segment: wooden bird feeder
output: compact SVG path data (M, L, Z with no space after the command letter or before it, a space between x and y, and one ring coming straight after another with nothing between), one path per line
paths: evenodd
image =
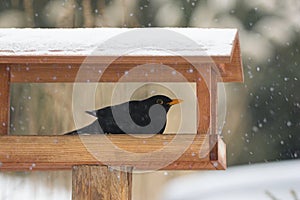
M217 133L217 82L243 82L243 76L238 33L236 29L165 28L134 29L101 28L97 29L0 29L0 136L0 170L4 171L23 170L73 170L73 199L92 199L96 196L102 195L103 199L131 199L131 170L150 170L154 169L173 170L221 170L226 169L226 146ZM196 94L198 114L197 125L197 134L170 134L156 135L142 140L131 135L60 136L56 135L46 136L23 136L9 135L10 113L10 89L11 83L88 82L117 82L124 77L128 71L138 66L147 64L158 64L168 66L183 76L186 81L196 83ZM136 74L126 81L131 82L179 82L183 81L160 69L158 73ZM158 150L164 147L164 141L169 144L163 154L156 154L140 161L136 159L115 156L117 150L108 147L104 139L108 139L121 149L133 152L137 155ZM187 141L191 141L190 145L172 162L160 168L160 164L167 158L177 156L173 153ZM101 161L91 153L90 149L96 149L101 146L101 154L105 155ZM109 170L107 165L125 169L125 171ZM108 66L99 78L99 67ZM177 142L172 143L176 135Z

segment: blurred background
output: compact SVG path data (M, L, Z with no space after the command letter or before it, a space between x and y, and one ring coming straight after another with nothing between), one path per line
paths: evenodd
M2 0L0 4L0 28L68 28L91 27L211 27L226 28L230 27L239 28L245 80L244 84L236 83L226 84L227 108L227 114L225 126L222 131L222 135L227 144L228 166L252 165L256 163L281 162L285 160L298 159L300 155L300 67L300 33L300 0L255 0L249 1L243 0L106 0ZM35 88L33 84L16 84L12 86L11 133L25 134L30 132L33 127L39 127L39 134L45 134L50 132L59 133L72 129L72 122L65 121L72 118L61 106L69 96L63 91L72 90L72 86L65 84ZM157 172L153 173L134 175L134 199L159 199L163 187L168 181L185 174L194 172ZM71 180L70 172L51 172L47 173L36 172L32 173L1 174L2 177L18 178L31 176L35 192L41 184L40 180L45 179L45 186L51 182L57 187L63 188L69 193ZM56 110L51 118L46 119L41 117L44 113L38 112L50 102L55 102L52 106ZM0 199L13 199L13 188L10 192L0 195ZM56 176L66 176L66 179L52 178ZM10 178L12 185L17 182ZM56 124L57 120L65 123ZM267 195L265 199L273 199Z

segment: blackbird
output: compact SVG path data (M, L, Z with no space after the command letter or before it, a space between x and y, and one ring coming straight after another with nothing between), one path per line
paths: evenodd
M172 106L183 101L179 99L170 99L169 97L162 95L156 95L149 98L139 101L131 101L116 105L112 106L105 107L101 109L90 111L85 112L89 114L97 118L97 119L90 124L82 128L65 134L66 135L89 134L126 134L124 133L133 134L162 134L164 131L166 126L167 114L171 106Z

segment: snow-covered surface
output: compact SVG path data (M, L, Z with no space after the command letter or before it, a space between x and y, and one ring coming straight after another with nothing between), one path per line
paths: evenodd
M296 160L292 161L286 161L264 164L260 164L238 167L232 167L225 171L214 171L197 173L176 179L168 185L165 189L163 200L197 200L201 199L210 200L255 200L272 200L269 195L271 195L277 198L275 199L294 200L292 193L294 191L300 197L300 175L299 170L300 164L300 160Z
M158 55L162 56L169 55L196 56L230 56L233 44L237 31L236 29L212 29L190 28L134 28L130 29L122 28L95 28L91 29L0 29L0 55L4 56L8 55L56 55L60 56L64 55L75 56L85 55L83 56L94 55L113 56L128 55L147 56Z
M61 171L53 171L51 172L34 172L4 173L0 173L0 200L62 200L71 200L71 172Z

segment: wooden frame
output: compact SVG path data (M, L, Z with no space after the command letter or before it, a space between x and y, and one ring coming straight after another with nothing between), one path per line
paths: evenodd
M198 47L190 47L191 55L180 56L186 49L171 45L171 49L176 55L153 55L147 52L140 55L87 55L81 52L90 52L90 48L95 47L94 41L89 39L90 34L94 32L101 35L101 33L125 32L130 29L87 29L86 35L80 31L73 29L57 30L65 33L51 42L64 45L58 47L48 42L42 44L46 51L35 51L36 46L26 41L28 39L34 40L37 32L46 39L53 36L56 30L17 30L2 29L5 45L0 46L0 153L0 171L29 170L56 170L61 169L68 170L72 169L73 177L73 194L72 199L94 199L99 196L103 199L131 199L132 170L221 170L226 169L226 146L217 133L217 82L243 82L243 74L238 34L237 30L199 29L171 29L166 30L194 37L195 41L202 42L202 36L206 38L204 44L209 45L201 50L205 52L198 52ZM9 136L10 85L14 83L85 82L117 82L129 70L138 65L149 64L167 65L182 74L188 82L196 82L196 93L198 101L197 134L171 134L155 135L149 138L139 138L128 135L101 135L79 136ZM165 73L162 77L149 72L147 77L136 74L122 81L135 82L143 82L147 81L160 82L179 82L183 81ZM68 50L68 43L64 44L65 40L69 39L68 33L75 37L74 42L83 37L87 39L82 48ZM15 41L6 41L4 36L16 33L15 37L24 49L16 52L11 48ZM139 155L156 151L164 148L163 153L147 156L140 160ZM215 51L219 41L222 46L227 50L219 54ZM212 42L209 32L219 34L218 42ZM136 157L116 153L119 148L131 153ZM109 64L99 80L99 69L103 69ZM122 170L109 170L107 166L116 166ZM176 157L173 161L164 163L167 157ZM114 144L115 149L109 147L107 140ZM20 40L24 31L28 38ZM94 150L102 155L101 160L97 157ZM179 149L183 149L179 156L175 152ZM224 34L230 37L222 41ZM82 76L76 77L79 70ZM210 55L206 52L216 52ZM125 42L123 46L130 45Z
M191 67L199 68L192 73L186 71L192 66L184 64L170 65L181 73L191 82L196 82L198 99L202 98L198 103L198 108L201 114L198 127L197 133L204 136L190 135L181 135L182 141L191 140L195 141L182 155L183 159L179 159L160 169L177 170L216 169L226 169L225 146L220 138L215 139L211 139L216 132L216 110L217 88L217 75L212 64L203 63ZM101 164L101 162L90 158L90 153L84 148L83 141L70 139L62 136L25 136L9 136L0 138L0 147L1 151L0 158L2 165L0 169L5 170L44 170L59 169L70 169L73 165L94 164ZM74 63L71 68L64 64L32 64L27 62L27 65L15 64L9 64L10 70L7 71L10 82L7 83L8 87L11 83L17 83L36 82L40 83L47 82L74 82L77 73L80 65ZM113 63L99 81L97 76L93 79L92 75L99 69L92 65L87 67L85 76L92 81L109 82L117 81L118 77L113 76L118 69L120 73L123 73L136 65L121 65ZM131 149L133 147L138 149L137 153L145 152L142 148L138 148L139 145L143 146L139 139L121 135L108 135L110 139L114 140L123 147ZM169 135L157 136L149 139L155 146L145 148L153 151L162 147L156 144L163 139L171 142L175 135ZM128 162L123 164L131 166L135 169L140 169L147 170L156 169L157 165L153 164L153 160L149 160L148 164L132 163ZM158 77L149 75L148 78L153 81L164 82L174 82L179 81L171 76ZM64 154L72 160L64 162L65 158L58 160L52 158L59 158L62 152L69 152ZM118 158L113 162L108 164L118 166L122 163ZM138 78L130 81L144 81L138 76L132 76ZM157 163L163 163L163 157L156 159ZM112 153L102 149L108 156ZM172 148L178 148L182 145L180 143ZM86 82L86 77L78 82ZM36 164L34 168L30 167L32 163ZM30 73L25 69L30 66ZM74 143L73 147L66 145ZM52 141L60 141L56 144ZM80 159L86 161L80 163ZM133 146L126 144L136 144ZM164 156L168 156L166 151ZM169 152L170 157L173 152ZM81 155L79 158L75 155ZM52 79L54 75L56 79ZM199 75L198 71L202 72Z
M1 107L0 112L0 136L8 134L9 128L9 118L10 98L9 94L10 82L10 68L5 66L0 66L0 103Z
M118 147L131 152L140 154L154 151L158 149L164 148L164 144L169 143L174 139L174 134L169 135L156 135L151 138L145 139L139 139L131 137L127 135L89 136L80 136L84 138L76 136L2 136L0 142L1 150L0 159L2 163L1 170L51 170L66 169L70 170L72 166L81 165L96 165L125 166L132 166L136 170L153 170L159 167L166 157L175 156L174 149L182 148L181 146L192 140L193 142L177 160L160 169L163 170L188 170L205 169L209 170L216 169L226 169L226 163L225 149L223 141L219 138L213 144L213 148L210 147L212 139L203 134L197 135L179 135L177 139L183 141L170 144L167 149L163 151L164 153L157 157L147 157L141 162L127 158L120 159L122 154L113 158L114 152L105 142L101 137L107 137ZM104 155L101 162L88 150L98 148L101 146L101 151ZM88 144L89 148L85 148Z

